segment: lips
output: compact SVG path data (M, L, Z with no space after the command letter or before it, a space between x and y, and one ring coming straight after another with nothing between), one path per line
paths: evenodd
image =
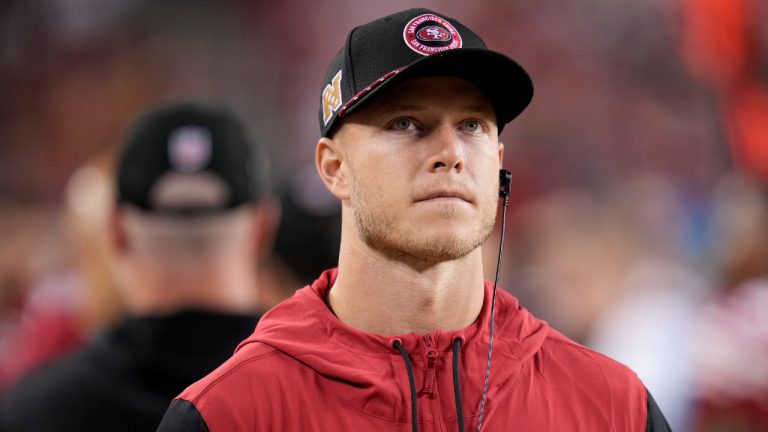
M436 199L459 199L469 203L473 203L474 201L471 196L467 193L461 190L457 189L439 189L435 190L432 190L419 195L415 201L420 202Z

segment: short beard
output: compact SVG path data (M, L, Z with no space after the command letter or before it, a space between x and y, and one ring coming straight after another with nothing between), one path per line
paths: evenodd
M376 194L370 193L370 188L353 181L352 189L353 217L359 234L369 247L393 260L404 262L416 267L428 267L438 263L456 260L466 256L484 243L491 234L495 222L497 205L495 193L482 196L481 200L493 201L493 205L486 203L483 207L480 223L468 235L458 239L447 237L428 238L419 235L419 231L399 230L394 223L396 218L384 208L376 208ZM451 208L446 208L446 216L450 216Z

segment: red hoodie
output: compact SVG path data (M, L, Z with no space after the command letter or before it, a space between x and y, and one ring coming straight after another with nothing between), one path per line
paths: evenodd
M455 431L458 427L457 404L462 406L464 430L476 430L488 354L490 305L486 301L476 322L462 331L438 331L421 335L411 333L392 338L352 329L337 319L324 300L336 277L337 270L324 271L320 278L265 314L251 337L242 342L229 360L205 378L188 387L172 404L157 431L412 431ZM665 430L663 419L636 375L623 365L575 343L531 315L508 293L498 290L492 367L483 417L483 429L489 431L630 431ZM412 395L406 357L396 346L399 341L412 365L416 393L418 425L412 425ZM485 282L485 299L491 299L492 283ZM454 387L454 373L459 375L459 389ZM454 354L460 359L454 366Z

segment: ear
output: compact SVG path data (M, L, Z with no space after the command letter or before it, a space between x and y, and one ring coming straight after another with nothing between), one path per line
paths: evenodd
M344 154L341 152L339 140L323 137L318 142L316 149L316 159L315 157L316 168L320 177L328 190L340 200L347 200L351 195L349 177L344 159Z
M253 234L254 244L256 255L258 262L262 262L271 254L276 236L281 214L281 207L278 201L272 198L265 198L253 206L254 229Z
M503 167L504 163L504 144L501 142L499 142L498 147L498 155L499 159L500 167Z

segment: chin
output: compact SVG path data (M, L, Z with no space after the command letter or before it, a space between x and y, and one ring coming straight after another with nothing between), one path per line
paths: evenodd
M456 260L464 257L482 245L491 233L495 214L488 217L478 217L478 215L464 215L459 212L449 212L441 214L420 215L415 218L398 218L383 212L371 212L367 208L357 209L355 216L355 224L360 236L369 247L394 260L413 263L414 265L433 264Z
M370 243L370 246L395 259L430 264L457 260L466 256L482 244L477 235L469 235L465 233L447 233L446 232L431 235L419 234L396 236L389 236Z
M431 242L419 251L420 255L419 257L422 261L434 263L445 262L457 260L466 256L477 248L470 245L458 243L438 242Z

